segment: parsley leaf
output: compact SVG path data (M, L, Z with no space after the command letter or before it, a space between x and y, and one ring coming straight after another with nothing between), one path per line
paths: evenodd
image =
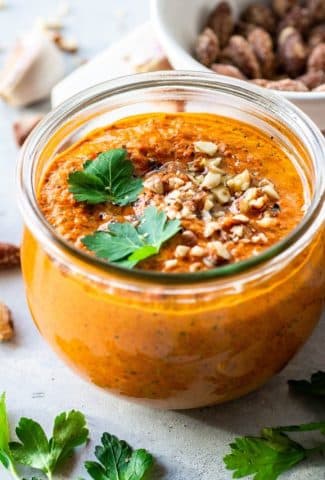
M77 411L72 410L69 414L64 412L57 416L54 423L52 438L48 441L46 434L40 425L32 419L25 418L21 418L15 432L21 443L13 442L10 445L11 452L16 462L41 470L50 480L54 471L66 458L72 454L74 448L86 442L88 438L88 432L84 415Z
M143 449L133 451L131 447L124 441L108 433L104 433L101 440L103 446L97 446L95 450L95 454L100 463L92 461L85 462L85 467L90 476L95 480L142 480L153 463L152 455Z
M231 449L231 453L224 457L224 462L227 468L234 471L233 478L241 478L252 474L254 480L276 480L280 475L305 459L314 452L321 452L325 450L325 444L322 444L315 448L307 449L300 444L294 441L283 432L296 431L302 432L307 431L320 430L323 434L325 430L325 422L315 423L275 428L264 428L261 432L261 437L256 437L248 436L236 438L234 443L230 444Z
M288 385L295 391L299 393L307 394L317 396L325 397L325 372L319 371L311 376L310 382L306 380L289 380Z
M68 176L69 191L73 194L76 201L81 202L85 202L92 205L104 202L109 202L121 206L134 202L137 198L143 187L142 179L133 177L134 170L132 162L127 159L127 151L123 149L112 149L97 156L97 158L84 164L83 170L73 172Z
M10 441L10 431L8 417L7 413L5 393L0 396L0 462L4 467L10 471L15 478L18 478L14 463L14 460L11 454L9 443Z
M133 268L138 262L158 253L163 243L176 234L180 229L180 224L179 220L168 220L166 214L154 207L147 207L138 227L134 227L131 223L126 222L122 223L113 223L109 225L107 231L102 231L86 236L82 239L82 243L98 257L128 268Z

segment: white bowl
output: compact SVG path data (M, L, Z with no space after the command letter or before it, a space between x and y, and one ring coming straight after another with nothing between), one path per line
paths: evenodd
M203 71L211 70L201 64L192 56L193 48L196 38L205 22L209 11L218 3L216 0L151 0L151 15L158 38L172 65L176 69ZM318 126L321 130L325 130L325 92L278 92L279 95L283 96L294 103L304 111ZM227 0L233 9L235 16L239 14L253 0ZM267 94L267 89L263 89L266 96ZM261 3L270 3L266 0Z

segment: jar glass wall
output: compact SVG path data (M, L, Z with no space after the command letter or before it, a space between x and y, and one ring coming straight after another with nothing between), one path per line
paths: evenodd
M161 407L172 408L188 408L218 403L238 397L258 387L283 367L310 335L321 314L325 297L324 162L324 140L312 122L293 106L276 96L254 87L244 87L242 82L221 83L214 74L198 74L186 72L162 72L118 79L92 88L72 98L49 115L33 133L23 149L19 168L20 202L26 226L22 249L22 264L28 300L33 317L42 334L66 361L91 381L112 392ZM56 234L39 211L36 198L38 185L48 165L57 154L95 128L133 114L156 112L207 112L238 119L262 129L275 139L292 159L304 180L307 209L303 221L288 237L255 257L213 270L191 274L165 274L135 270L131 271L109 265L75 249Z

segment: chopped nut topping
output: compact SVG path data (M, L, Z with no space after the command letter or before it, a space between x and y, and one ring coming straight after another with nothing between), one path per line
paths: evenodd
M212 241L214 242L209 242L207 245L209 252L211 255L215 255L215 254L219 257L225 260L229 260L231 256L225 245L222 242L218 241Z
M264 244L268 242L268 240L267 236L263 233L261 233L254 235L251 239L251 241L254 243L262 243Z
M233 220L240 223L247 223L249 222L249 218L245 215L241 214L238 214L233 216Z
M195 143L194 141L194 146L195 152L204 153L210 156L212 156L216 154L218 149L218 147L215 143L207 141L196 141Z
M212 189L220 185L222 177L220 173L216 173L209 171L205 177L204 178L202 185L203 188Z
M220 223L215 221L211 221L206 223L204 231L204 237L207 238L211 237L215 232L221 229L221 227Z
M164 264L164 269L167 270L171 270L176 267L178 262L177 259L169 259L171 260L166 260Z
M181 236L184 243L189 246L193 246L197 244L197 236L192 232L193 231L187 230L183 232Z
M184 258L188 255L190 251L190 247L185 245L178 245L175 250L175 257L178 258Z
M254 199L249 201L249 206L256 209L260 210L261 209L266 205L267 201L267 197L264 195L256 199Z
M231 191L236 192L243 192L247 190L249 188L251 179L249 171L247 169L242 172L241 173L236 175L227 181L227 184Z
M213 192L214 196L221 205L225 204L229 202L231 197L229 190L226 188L228 187L220 186L213 190Z
M147 179L146 179L144 183L144 187L150 190L155 193L161 194L165 193L164 192L163 184L161 180L158 176L152 176Z
M202 266L201 263L197 262L193 263L189 266L189 271L192 273L196 272L200 270Z
M278 223L277 222L276 218L269 216L263 216L263 218L259 220L256 221L257 225L263 228L269 228L274 226Z
M198 245L192 247L190 251L190 255L194 257L202 257L206 255L206 249L203 248Z
M171 177L168 182L169 183L169 187L174 190L184 185L184 181L181 178L177 177Z
M213 201L209 196L205 201L203 209L206 211L210 211L214 206L214 202Z
M221 169L219 167L222 161L222 157L217 157L208 161L208 162L207 166L210 171L218 173L224 174L224 171Z
M279 195L272 184L267 184L269 185L262 186L262 191L272 200L279 200Z
M243 225L236 225L231 228L231 231L235 236L240 238L243 237L244 232L244 228Z

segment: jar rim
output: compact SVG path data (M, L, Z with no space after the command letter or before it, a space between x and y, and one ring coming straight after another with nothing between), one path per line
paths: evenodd
M258 265L263 265L266 272L272 269L285 258L304 246L310 237L312 228L317 219L324 216L325 206L325 164L320 161L325 155L325 141L321 132L309 117L287 100L272 92L265 93L265 89L234 79L223 81L213 73L207 73L178 70L136 74L121 77L101 83L84 90L65 101L48 114L33 131L22 148L18 164L17 174L19 194L19 205L25 224L35 237L55 255L63 251L86 264L94 265L104 272L124 276L128 281L147 280L155 283L180 284L193 284L213 280L231 278L235 275L254 270ZM210 270L190 273L172 273L130 269L109 263L78 249L58 234L45 218L38 205L33 182L33 169L39 157L37 152L41 151L56 130L70 118L94 103L117 94L153 87L168 87L189 87L194 86L239 97L277 114L281 121L288 120L288 127L294 125L299 132L299 138L308 149L317 173L313 198L301 222L286 236L276 243L255 256L227 265L222 265Z

